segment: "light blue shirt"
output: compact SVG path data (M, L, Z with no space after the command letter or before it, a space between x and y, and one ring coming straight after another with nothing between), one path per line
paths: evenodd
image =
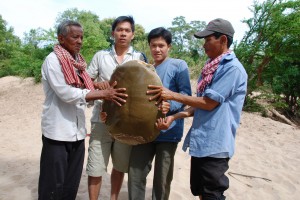
M220 103L217 107L210 111L199 109L195 109L193 121L192 125L185 139L183 147L184 152L189 146L189 155L196 157L200 157L231 158L234 153L236 131L239 124L247 87L247 74L243 66L238 60L233 52L221 58L219 66L213 76L212 82L207 86L202 94L197 93L197 96L205 96ZM201 77L199 77L198 84L201 79Z
M167 58L166 60L156 67L156 71L162 82L163 86L167 88L172 91L185 95L191 96L191 88L190 81L189 72L187 64L184 60L171 58ZM167 130L162 130L160 134L155 141L164 142L180 142L183 135L184 121L183 119L176 119ZM181 103L174 101L169 101L170 105L170 109L166 116L172 115L183 110L185 105Z

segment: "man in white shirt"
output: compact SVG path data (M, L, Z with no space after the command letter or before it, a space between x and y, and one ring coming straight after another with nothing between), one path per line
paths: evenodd
M125 88L114 89L116 83L104 90L95 90L93 83L85 69L87 65L84 59L79 52L82 46L83 34L82 26L77 22L67 20L63 22L58 26L57 35L59 43L54 46L54 51L47 56L42 66L42 80L45 96L45 101L43 105L43 109L41 125L43 134L42 139L43 145L41 155L39 185L38 191L40 200L46 200L50 199L61 200L75 200L80 181L83 165L85 148L84 144L84 140L86 136L85 119L85 108L88 101L99 99L111 100L120 105L126 102Z
M127 144L124 144L114 140L109 133L104 123L99 120L99 113L103 102L96 101L91 120L91 134L89 144L87 167L89 196L90 200L97 200L99 195L102 182L102 176L106 173L110 155L112 159L113 167L111 174L111 200L117 199L123 182L124 174L128 172L129 158L131 150L131 146ZM112 24L112 36L114 39L114 45L109 49L100 51L95 54L87 71L93 80L97 79L98 83L94 87L105 89L109 84L108 83L113 72L117 66L131 60L141 60L147 62L146 57L140 52L135 51L131 46L131 42L134 37L134 19L130 16L121 16L116 18Z

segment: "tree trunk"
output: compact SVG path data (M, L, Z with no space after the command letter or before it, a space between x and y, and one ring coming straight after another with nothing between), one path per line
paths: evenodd
M276 109L272 109L270 110L273 115L281 121L290 125L294 127L297 127L297 125L295 124L284 116L285 115L282 115L275 110Z
M257 81L256 85L258 86L262 86L263 85L262 74L265 67L269 62L270 61L270 57L266 56L268 57L264 57L264 58L260 65L258 66L257 71Z

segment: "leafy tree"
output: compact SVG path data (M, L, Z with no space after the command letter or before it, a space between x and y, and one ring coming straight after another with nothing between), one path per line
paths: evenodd
M148 62L153 64L153 59L152 59L150 50L149 45L147 39L147 33L145 33L145 30L142 25L138 24L136 24L135 27L135 36L132 42L132 46L137 50L143 52L146 56L148 60Z
M27 45L31 45L36 49L45 45L48 43L47 33L46 30L45 30L41 28L36 28L38 29L31 29L27 34L25 31L24 36L23 44ZM44 43L46 44L43 44Z
M20 48L21 42L19 38L13 34L14 30L12 27L7 27L7 23L6 22L2 17L2 15L0 15L0 77L6 76L8 75L12 75L13 71L10 67L11 63L11 61L14 55L18 50Z
M267 0L261 4L255 3L252 10L254 17L244 21L242 21L248 25L250 30L248 31L236 49L240 59L245 63L247 71L251 76L251 81L255 81L256 86L262 86L265 80L263 80L263 75L266 69L271 66L270 63L280 59L290 59L299 52L299 44L292 44L299 39L300 24L299 9L300 1L289 1ZM290 49L291 45L297 48ZM290 51L282 51L283 48ZM288 56L285 54L291 54Z
M115 19L116 18L106 18L104 19L99 22L100 26L100 28L103 32L104 37L105 35L106 40L109 44L110 47L113 43L114 42L112 38L112 24Z
M203 40L200 40L194 37L194 33L201 30L205 28L205 22L197 21L192 21L189 23L186 22L185 17L180 16L173 19L172 23L172 27L169 27L170 32L171 31L173 39L173 42L171 54L172 57L183 59L187 62L193 77L198 76L205 61L206 57L202 49L201 48L203 44Z
M169 28L169 29L172 33L173 45L173 49L174 53L178 53L178 54L182 53L186 50L185 46L186 47L188 42L187 41L186 33L190 30L190 27L188 23L186 22L185 17L181 16L177 17L175 17L172 22L172 27Z
M298 107L296 100L299 96L299 89L293 80L299 80L299 64L300 62L299 57L300 47L299 43L300 21L300 11L299 13L300 4L299 0L267 0L260 4L255 1L252 9L253 17L242 21L248 25L249 29L246 33L241 42L236 46L235 50L242 63L244 64L249 76L249 85L248 89L249 93L262 86L269 86L276 94L285 96L286 103L291 111L296 107ZM279 102L281 98L274 99L275 103Z
M17 75L23 77L34 77L36 82L40 82L41 78L41 66L46 56L52 51L53 43L51 38L48 38L50 32L40 28L36 29L31 29L28 33L24 33L24 39L22 44L17 53L13 57L10 67L14 73L13 75Z
M0 14L0 60L11 58L12 54L13 56L14 51L18 49L21 43L20 39L16 36L13 35L14 29L11 27L7 27L7 23L6 22L2 17Z

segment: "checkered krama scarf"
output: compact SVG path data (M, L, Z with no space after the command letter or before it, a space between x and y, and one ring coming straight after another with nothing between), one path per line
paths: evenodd
M223 56L230 53L231 52L229 49L228 51L222 54L213 60L209 59L204 66L201 73L202 78L200 82L198 83L197 90L198 92L203 93L205 89L205 88L212 80L212 78L219 65L220 62Z
M54 46L54 51L59 60L61 64L63 73L67 84L74 86L79 88L84 87L90 90L94 90L93 82L89 76L86 71L87 64L81 54L77 54L78 58L77 60L74 59L69 52L60 45L59 46L58 44ZM75 68L78 69L79 75L76 73ZM83 79L83 84L79 77L79 76Z

